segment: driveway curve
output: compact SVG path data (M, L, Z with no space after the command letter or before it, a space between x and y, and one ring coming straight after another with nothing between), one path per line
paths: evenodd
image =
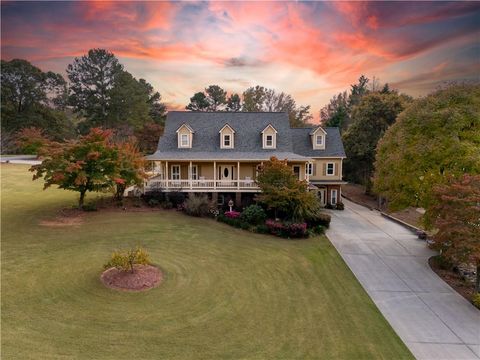
M418 239L410 230L384 217L377 211L373 211L344 199L345 211L331 211L332 223L327 235L342 257L384 316L417 359L480 359L480 311L455 291L432 271L428 264L428 259L436 253L427 248L425 242Z

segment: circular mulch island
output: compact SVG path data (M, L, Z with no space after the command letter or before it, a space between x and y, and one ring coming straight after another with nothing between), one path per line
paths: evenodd
M118 290L133 291L144 291L155 287L159 285L163 279L163 274L158 268L150 265L134 265L134 272L118 270L117 268L113 267L106 270L102 273L100 278L103 284L107 287Z

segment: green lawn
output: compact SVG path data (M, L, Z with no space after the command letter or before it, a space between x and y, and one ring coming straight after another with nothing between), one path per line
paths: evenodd
M75 204L76 194L54 188L43 192L41 182L32 182L26 166L16 165L2 165L2 263L2 314L1 341L2 359L333 359L395 359L412 358L410 353L379 312L326 238L322 237L307 240L291 241L246 232L206 219L191 218L174 211L143 213L121 212L103 212L87 213L83 224L76 227L47 227L38 225L41 220L52 218L57 209ZM114 248L143 245L151 254L152 260L166 272L166 279L158 288L142 293L124 293L104 288L99 279L102 266Z

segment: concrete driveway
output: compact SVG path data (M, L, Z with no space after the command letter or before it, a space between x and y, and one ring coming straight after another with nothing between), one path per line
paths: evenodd
M345 211L331 211L332 223L327 235L359 281L388 321L417 359L480 359L480 312L442 280L430 269L427 260L436 253L426 247L425 242L420 240L410 231L398 224L383 217L379 213L345 200Z

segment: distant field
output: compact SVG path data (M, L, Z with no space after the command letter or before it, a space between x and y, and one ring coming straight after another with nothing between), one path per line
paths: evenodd
M1 343L2 359L318 359L411 359L412 355L394 332L325 237L294 241L253 234L206 219L191 218L174 211L140 213L126 212L98 212L85 214L83 222L65 226L38 225L43 221L53 219L60 208L70 206L76 202L75 193L53 189L43 191L41 182L32 182L26 165L1 165L2 175L2 274L2 312ZM114 248L143 245L150 252L153 261L165 271L166 279L159 287L144 293L123 293L104 288L99 279L102 266Z

